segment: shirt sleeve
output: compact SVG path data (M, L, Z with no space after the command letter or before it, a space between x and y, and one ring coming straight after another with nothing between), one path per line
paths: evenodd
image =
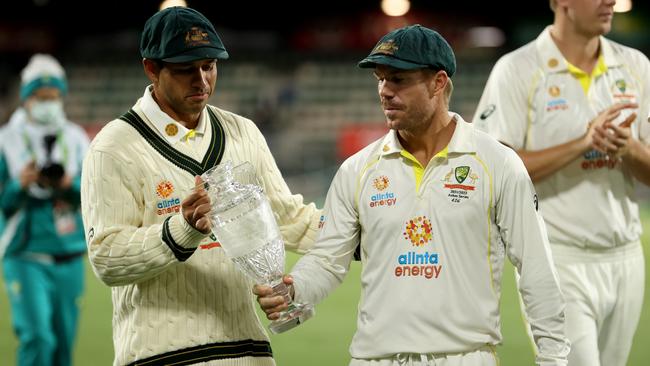
M637 101L639 108L639 114L633 127L637 129L634 136L646 145L650 145L650 78L646 77L650 74L650 60L642 53L638 51L635 51L638 61L639 66L636 75L639 75L639 79L641 92L641 99Z
M327 195L324 210L324 219L319 238L312 250L297 262L291 273L294 278L295 297L298 302L304 302L314 304L321 302L326 296L340 284L347 273L356 247L359 242L359 220L354 197L355 177L353 170L347 171L350 167L344 164L337 173Z
M251 145L256 147L257 163L256 170L272 208L287 250L303 254L307 252L313 245L318 234L318 228L321 212L314 203L305 204L302 194L292 194L283 177L269 149L264 137L251 121L246 121L251 125L248 132L252 140Z
M506 55L497 62L490 74L472 122L481 130L491 135L501 142L517 150L524 148L526 135L530 118L528 106L527 88L521 76L522 71L517 68L511 58Z
M133 164L120 162L109 153L91 150L84 161L82 172L81 195L82 211L90 261L97 276L109 286L119 286L144 281L189 258L206 235L189 226L180 213L168 217L163 223L150 226L141 226L144 213L142 193L136 181L137 172L128 170Z
M538 211L538 201L531 181L522 162L513 151L508 149L499 191L496 212L497 223L507 250L507 254L516 269L519 276L518 286L525 309L525 315L529 323L538 352L536 359L538 365L559 366L568 364L566 358L569 352L569 342L564 333L564 316L565 302L559 286L559 280L554 266L543 220Z

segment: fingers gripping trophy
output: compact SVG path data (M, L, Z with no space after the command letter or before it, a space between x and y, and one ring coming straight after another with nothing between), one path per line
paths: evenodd
M271 322L268 328L274 333L280 333L291 329L310 318L313 313L313 305L292 302L288 287L281 281L284 271L285 257L284 244L268 200L258 182L252 166L247 162L233 168L231 161L226 161L202 174L203 185L210 198L212 207L209 215L212 229L226 254L238 268L257 284L267 285L273 288L275 295L284 296L290 306L280 314L280 318Z

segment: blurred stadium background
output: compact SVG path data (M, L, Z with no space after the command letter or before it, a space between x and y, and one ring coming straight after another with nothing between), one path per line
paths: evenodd
M211 103L253 119L263 132L285 177L293 191L321 204L332 177L342 159L384 133L384 118L378 103L376 84L370 71L356 68L356 62L366 55L382 34L401 25L417 23L436 29L450 42L457 54L458 70L454 78L455 89L450 108L470 120L492 66L499 56L533 39L553 19L547 1L517 2L410 0L407 14L391 17L382 11L382 3L400 6L405 0L284 2L190 1L186 4L200 11L212 21L231 55L230 59L219 63L219 79ZM0 123L4 123L18 105L19 73L34 52L51 53L61 61L67 72L70 90L66 100L66 111L70 119L82 125L92 137L105 123L127 111L142 94L148 82L142 70L138 48L140 32L144 23L160 6L160 0L93 2L50 0L4 1L0 15ZM355 328L356 306L359 296L359 267L356 263L344 284L318 308L316 317L292 332L271 337L277 361L280 366L317 365L346 365L349 359L347 348ZM110 365L112 361L110 290L95 278L88 266L80 333L75 352L75 365ZM503 365L533 365L532 350L524 333L511 270L504 275L504 292L502 302L504 345L498 349ZM650 55L650 2L635 0L630 11L616 14L610 37ZM5 289L0 292L0 365L14 365L16 343L11 329ZM646 303L629 364L635 366L647 365L650 352L643 344L650 336L650 291L646 290ZM650 231L649 189L639 189L646 231ZM647 253L650 240L647 232L643 242ZM289 266L297 257L290 255ZM619 0L618 6L631 2Z

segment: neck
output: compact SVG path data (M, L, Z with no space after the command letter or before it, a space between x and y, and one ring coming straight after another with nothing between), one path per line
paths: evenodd
M566 23L561 21L556 21L551 29L551 36L554 42L562 54L568 62L586 72L590 74L597 62L600 51L600 39L598 35L590 36L576 32L572 25Z
M450 141L456 126L455 116L450 118L446 110L442 113L439 113L427 127L421 131L416 131L398 130L398 137L404 149L410 153L425 167L426 167L431 158L444 149L448 145Z
M193 129L197 127L200 117L200 113L180 113L174 110L169 104L162 102L162 99L157 97L154 87L154 90L151 94L154 100L158 105L161 110L173 119L185 127L189 129Z
M175 118L174 119L188 129L195 129L198 125L198 121L200 114L196 114L198 115L186 116L179 116Z

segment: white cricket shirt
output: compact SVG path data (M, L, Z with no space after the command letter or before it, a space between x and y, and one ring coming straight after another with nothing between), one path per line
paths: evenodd
M400 353L447 353L464 352L501 341L499 307L501 277L506 253L521 273L521 290L540 350L540 359L555 360L552 364L562 365L568 351L563 334L563 299L559 289L542 220L536 211L535 193L525 168L516 153L462 120L459 115L451 114L456 120L456 128L448 147L434 157L423 170L420 183L416 185L416 160L400 146L395 130L343 162L327 194L324 224L315 247L297 263L293 270L297 300L318 303L341 282L348 269L357 243L362 247L362 294L358 311L357 329L350 348L353 358L384 358Z
M561 144L584 135L591 120L600 112L618 102L631 101L638 103L637 118L631 127L632 135L645 143L650 143L650 124L646 120L650 106L650 62L641 52L600 37L601 59L597 67L603 70L592 80L587 92L570 71L570 67L551 38L550 28L546 28L536 40L519 49L504 56L497 62L489 78L474 119L475 125L515 149L540 150ZM536 187L540 200L540 209L546 222L551 243L590 248L611 248L638 241L642 229L635 195L634 180L630 172L625 170L620 159L610 159L593 149L552 175L537 183ZM630 111L623 111L619 122L629 115Z

